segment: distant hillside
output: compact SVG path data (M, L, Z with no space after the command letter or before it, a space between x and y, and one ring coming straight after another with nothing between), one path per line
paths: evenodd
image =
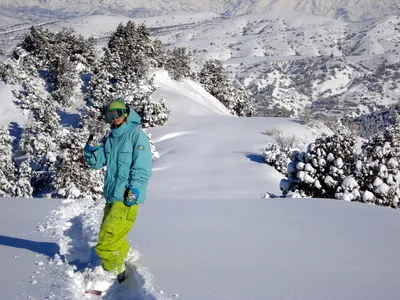
M295 114L304 107L310 106L315 112L332 115L340 115L348 113L359 115L392 105L400 99L400 88L398 84L400 77L400 18L393 16L359 22L351 23L319 17L309 17L305 15L292 13L264 13L253 15L247 15L234 18L216 19L197 24L155 29L154 33L165 43L171 47L184 46L193 51L199 64L206 59L221 59L233 76L238 78L246 85L267 115L274 114L291 115Z
M400 95L399 81L400 77L400 20L398 16L392 16L357 22L348 22L290 12L271 12L233 17L218 17L216 13L177 14L166 16L132 19L138 23L145 23L156 36L169 48L180 46L186 47L193 52L194 67L199 69L206 59L216 59L221 60L232 76L240 80L256 100L263 115L296 115L306 107L310 107L315 114L334 115L350 114L358 116L384 108L398 102ZM45 27L57 31L63 28L71 27L85 36L96 36L99 48L120 22L126 22L132 18L117 16L94 15L57 21L48 21ZM30 26L27 22L1 27L0 36L0 49L8 53Z
M295 0L208 0L204 1L190 0L175 1L159 0L138 0L134 1L124 0L105 1L95 0L73 1L75 0L51 0L47 1L33 0L0 0L0 8L5 9L10 9L32 13L47 13L60 16L71 16L110 12L115 13L123 13L129 16L151 16L179 12L213 12L224 15L235 15L273 11L293 11L328 17L336 19L351 20L363 20L388 15L395 15L399 13L399 2L395 0L384 1L356 0L303 0L299 1Z

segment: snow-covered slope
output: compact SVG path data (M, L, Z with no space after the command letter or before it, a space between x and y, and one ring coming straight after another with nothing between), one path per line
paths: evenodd
M325 199L261 199L261 192L279 193L279 181L283 176L263 162L259 150L269 139L262 131L275 128L281 129L287 134L294 133L306 143L313 139L323 128L314 129L285 118L240 118L228 115L225 109L196 83L188 79L178 83L170 79L164 70L155 72L155 82L160 88L153 93L155 98L163 96L171 107L171 117L165 126L149 129L161 157L154 162L146 203L140 206L136 224L128 236L133 249L129 263L130 280L123 285L112 284L105 295L98 299L118 300L207 299L213 300L228 299L295 299L299 300L322 299L396 299L400 285L396 279L400 264L393 256L386 254L400 245L393 232L399 228L400 221L397 210L364 204ZM92 267L98 265L93 251L102 215L103 202L87 200L62 201L50 199L0 199L0 266L0 286L3 299L37 299L80 300L89 298L82 291L89 286L87 279L93 277Z
M254 13L269 11L294 11L335 18L339 18L347 20L358 20L399 13L399 3L395 0L386 1L352 0L349 1L339 0L322 1L308 0L297 1L293 0L258 0L254 1L236 0L209 0L200 2L195 0L173 1L152 0L150 1L141 0L137 1L119 0L109 1L87 0L83 1L61 0L42 1L34 0L19 0L15 1L7 0L0 0L0 7L4 8L23 9L29 8L38 11L51 11L60 14L87 14L107 11L124 13L139 16L146 16L157 15L174 12L213 12L226 15Z
M21 110L17 107L13 101L12 88L17 88L5 84L4 82L0 82L0 97L1 101L0 110L0 115L2 116L0 122L0 126L7 126L12 123L15 128L21 130L28 118L28 116L23 114Z
M45 295L51 295L53 292L51 286L51 277L49 277L47 272L48 260L55 257L54 256L59 250L59 245L57 240L51 236L45 237L37 228L38 224L45 224L50 211L57 208L61 204L61 200L51 199L12 199L0 198L0 253L0 263L2 271L0 275L1 299L28 299L28 297L33 297L30 299L43 299Z
M281 194L274 178L265 178L265 165L261 163L260 149L267 143L268 138L261 133L268 129L277 128L284 130L288 134L296 132L304 142L300 147L306 147L305 143L314 139L317 133L306 127L293 128L293 121L288 119L244 118L233 117L227 113L225 109L199 85L188 79L179 84L170 80L165 71L161 71L156 74L156 84L161 87L153 94L156 99L164 97L171 106L171 115L167 125L155 128L151 130L159 152L161 156L155 165L156 173L152 179L157 189L148 191L155 198L183 198L203 198L222 199L227 197L227 191L232 195L228 197L245 198L258 197L267 187L272 194ZM174 161L169 158L170 154L179 157L179 161ZM207 178L209 182L205 187L203 181L197 178ZM271 174L280 175L276 171L270 170ZM228 168L230 176L224 175ZM244 176L244 172L248 172L249 176ZM193 165L193 160L200 163ZM245 186L253 186L251 190ZM280 122L278 127L275 122Z

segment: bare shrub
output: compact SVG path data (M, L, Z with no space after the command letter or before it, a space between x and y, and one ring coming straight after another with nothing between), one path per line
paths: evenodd
M299 112L297 116L300 123L301 124L305 125L309 125L315 119L313 115L313 113L309 105L303 109L303 110Z
M298 144L299 144L300 140L298 137L293 134L288 135L284 135L283 131L275 128L274 128L270 130L267 130L261 134L263 134L269 136L274 139L276 143L281 149L290 148L297 148Z

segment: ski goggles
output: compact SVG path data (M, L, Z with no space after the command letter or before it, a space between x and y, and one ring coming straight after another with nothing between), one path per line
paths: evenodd
M106 119L109 123L114 119L118 119L125 115L125 110L123 109L119 109L117 110L107 111L106 114Z

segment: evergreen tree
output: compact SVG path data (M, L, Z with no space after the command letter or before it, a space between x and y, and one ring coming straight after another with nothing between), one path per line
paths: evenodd
M60 149L54 169L54 178L53 183L54 191L53 196L58 197L74 199L81 198L90 197L94 199L99 199L102 197L103 189L103 182L104 170L91 170L84 161L82 146L86 143L89 133L84 129L73 129L67 131L60 144Z
M35 58L31 56L26 52L22 49L16 50L13 50L21 53L19 59L9 59L4 62L5 70L4 68L4 73L2 76L4 81L8 84L13 85L22 84L31 78L38 77L38 72L36 66L37 63Z
M193 73L192 73L190 65L191 61L191 53L187 53L185 47L177 47L167 53L167 59L165 64L165 68L168 72L170 74L171 78L178 81L186 77L193 77Z
M15 164L12 157L12 141L8 129L2 126L0 129L0 197L9 197L14 195L15 176L16 170Z
M7 67L5 63L1 61L0 62L0 81L6 81L6 80L8 73Z
M249 94L241 83L237 81L236 80L233 84L235 88L234 88L232 92L232 96L234 100L235 105L234 106L234 110L235 114L241 117L248 117L255 116L257 112L252 100L250 98Z
M28 158L22 162L18 170L18 179L15 186L15 197L24 198L30 198L32 197L33 189L31 184L32 176L32 170L30 166L30 159Z
M301 196L328 198L335 198L338 189L342 184L345 178L351 174L351 168L356 152L355 146L356 144L356 138L348 134L336 134L331 136L325 135L315 140L314 143L309 144L306 152L293 151L291 161L288 166L288 179L281 180L281 185L284 195L297 191Z
M75 95L75 91L80 84L79 74L90 71L93 67L95 60L94 46L92 41L85 39L71 30L63 30L54 36L54 45L52 45L52 49L53 55L47 67L48 71L46 78L47 83L50 88L53 99L65 107L69 107L76 102Z
M111 36L108 43L108 48L111 53L117 53L117 56L122 60L120 61L129 63L134 62L136 58L145 58L147 64L151 67L161 67L166 57L162 48L162 44L158 39L152 40L150 32L147 27L143 24L136 26L134 22L130 21L125 25L120 23L115 31ZM129 67L124 65L120 65L124 67Z
M33 184L36 191L49 189L51 185L52 167L56 161L56 156L58 149L58 142L59 136L62 131L60 124L60 120L53 102L50 96L46 97L31 81L24 84L24 89L19 95L19 99L23 108L29 110L29 119L23 131L20 142L20 148L28 154L32 158L33 172Z
M75 91L80 84L79 75L74 64L70 60L67 56L60 56L54 63L53 67L48 74L47 79L51 87L53 99L65 107L69 107L76 102Z
M387 127L383 133L378 134L362 145L362 151L355 165L355 177L360 186L361 201L397 208L399 204L400 192L400 173L399 169L400 163L400 123L397 117L394 125Z
M231 82L227 73L224 69L221 62L217 60L207 60L199 74L200 82L208 92L216 98L234 115L250 117L255 115L256 113L255 107L250 99L248 94L239 82Z
M85 39L83 36L79 35L71 29L64 29L57 33L54 33L41 27L32 26L29 31L13 51L12 58L16 60L23 59L27 57L35 58L29 62L33 62L36 69L55 69L55 65L60 56L67 57L70 61L75 63L75 65L80 64L81 71L89 71L94 64L96 58L93 38Z
M33 62L35 69L42 69L47 67L51 59L52 53L51 49L54 44L54 34L48 30L40 27L32 26L21 42L17 46L13 51L12 56L15 60L24 59L27 57L34 57L35 59L29 61L29 64Z
M68 60L72 62L75 67L77 67L80 73L90 72L96 61L96 54L94 38L90 37L86 39L81 35L77 34L73 29L64 29L54 35L54 48L53 52L57 52L64 51L66 56Z
M95 54L94 41L92 38L87 39L77 34L71 29L64 29L57 33L53 33L48 30L37 27L32 27L18 46L13 50L13 63L30 75L37 76L37 70L41 70L41 74L46 80L48 88L54 99L62 105L68 107L75 103L74 91L80 83L79 74L90 71L94 64L96 58Z
M281 147L278 143L274 142L275 143L268 143L266 147L262 150L262 154L266 163L274 168L286 176L287 174L287 167L291 160L292 152L297 151L293 148L296 147L293 145L285 147Z
M107 48L104 49L104 54L95 69L90 85L88 99L90 105L83 119L82 124L92 132L104 132L105 128L103 121L104 108L112 99L123 99L127 105L132 107L142 118L142 122L145 127L165 124L170 112L164 101L158 102L153 102L150 96L155 89L152 76L150 78L150 68L159 66L161 63L158 58L160 51L150 37L150 33L144 25L138 27L132 22L128 22L126 25L120 24L110 38Z

